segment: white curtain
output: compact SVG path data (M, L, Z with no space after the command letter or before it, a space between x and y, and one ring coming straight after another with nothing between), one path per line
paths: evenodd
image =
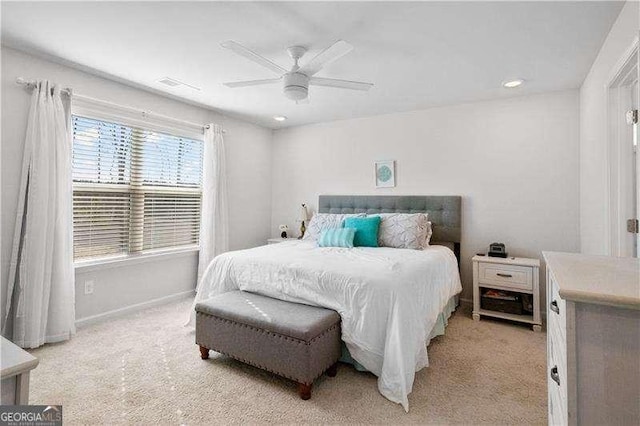
M206 269L214 257L228 250L228 214L225 157L225 151L222 128L218 125L210 124L205 128L203 164L202 193L200 234L200 244L198 274L198 283Z
M47 81L39 81L33 90L26 134L18 206L8 284L7 302L3 328L11 321L13 325L12 341L23 348L34 348L46 343L65 340L75 333L75 307L74 303L75 283L73 262L71 145L69 105L69 97L65 94L63 102L60 87Z

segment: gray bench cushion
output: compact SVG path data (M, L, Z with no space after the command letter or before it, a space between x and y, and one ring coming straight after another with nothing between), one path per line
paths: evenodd
M318 307L283 301L260 295L241 291L233 291L219 295L196 304L195 310L199 312L257 328L291 337L308 342L316 337L340 321L340 317L335 311Z

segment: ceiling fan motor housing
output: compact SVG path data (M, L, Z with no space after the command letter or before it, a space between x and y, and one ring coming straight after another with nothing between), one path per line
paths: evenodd
M284 88L283 90L286 97L292 100L296 101L305 99L308 95L309 77L302 73L295 72L291 72L284 75Z

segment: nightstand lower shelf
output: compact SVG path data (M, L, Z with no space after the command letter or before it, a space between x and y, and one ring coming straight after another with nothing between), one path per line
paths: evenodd
M495 311L481 309L476 313L482 316L486 316L516 321L534 324L537 322L533 319L533 315L524 315L512 314Z
M481 309L478 311L473 311L473 318L476 322L480 320L480 316L484 316L514 321L531 324L536 332L541 330L541 324L534 320L533 315L524 315L512 314L495 311Z

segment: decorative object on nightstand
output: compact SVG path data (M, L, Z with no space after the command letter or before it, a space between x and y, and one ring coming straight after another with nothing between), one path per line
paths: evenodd
M505 245L502 243L493 242L495 243L490 244L488 255L488 256L493 257L507 258L508 256Z
M540 297L539 290L539 271L540 263L539 259L518 258L512 257L506 258L482 256L477 255L472 258L473 264L473 319L478 322L481 316L485 316L499 318L531 324L534 331L541 331Z
M300 211L298 220L301 224L300 229L300 235L297 239L302 239L306 230L306 223L308 220L308 213L307 209L306 204L302 203Z
M285 239L288 238L287 232L289 228L287 228L289 227L285 224L279 226L279 230L281 231L281 238Z

